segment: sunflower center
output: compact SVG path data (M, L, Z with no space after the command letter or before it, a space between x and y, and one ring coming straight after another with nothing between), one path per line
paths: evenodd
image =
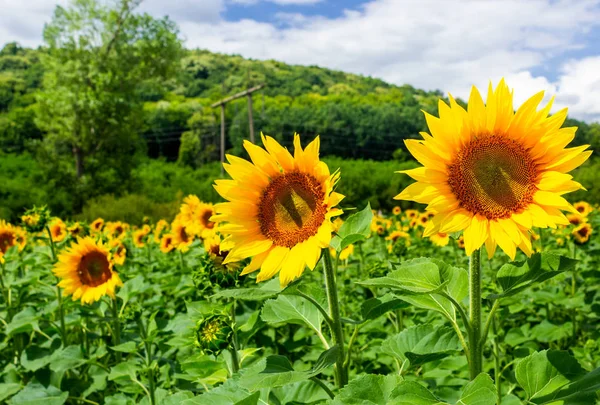
M95 287L108 281L112 276L109 262L105 254L96 251L85 254L81 259L77 270L81 283L88 286Z
M0 253L6 253L7 250L15 244L15 236L13 233L9 232L2 232L4 233L0 233Z
M215 223L209 220L213 214L212 210L207 210L202 213L201 220L203 224L206 228L211 229L214 227Z
M520 211L533 201L533 196L536 190L535 180L537 176L537 168L528 151L516 141L499 136L488 135L474 139L460 150L454 160L448 167L448 183L452 191L459 201L462 207L475 214L480 214L489 219L508 218L512 214Z
M580 228L577 232L581 237L586 237L588 234L589 233L589 229L585 226Z
M316 234L319 228L325 219L326 207L323 205L325 194L319 181L309 174L296 172L282 174L272 180L264 192L259 204L259 221L262 234L274 242L278 246L292 247Z

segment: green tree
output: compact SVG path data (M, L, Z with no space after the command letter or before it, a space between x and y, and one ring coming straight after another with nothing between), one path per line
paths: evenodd
M61 174L88 197L118 186L121 192L126 191L126 181L136 163L135 157L144 147L139 135L143 124L143 90L151 83L168 80L176 74L181 47L176 25L167 18L156 19L148 15L133 12L141 0L121 0L108 4L94 0L74 0L68 8L57 6L52 21L44 28L44 38L49 50L42 58L45 72L42 91L38 95L37 123L46 133L42 156L51 166L61 164Z

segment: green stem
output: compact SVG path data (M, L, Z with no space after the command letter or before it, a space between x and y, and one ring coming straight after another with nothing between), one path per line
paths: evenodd
M56 291L57 295L58 307L60 322L61 343L66 347L67 334L66 336L65 318L63 304L63 300L61 288L58 285L58 276L57 279ZM56 263L57 259L55 246L50 229L47 225L46 228L46 232L47 232L50 244L52 256L54 263Z
M121 339L121 327L119 319L118 310L117 297L114 297L111 304L113 321L113 342L114 346L120 345ZM117 350L116 357L117 363L121 363L121 352Z
M344 366L345 353L344 352L344 338L340 312L339 301L337 291L336 278L328 248L324 248L322 255L323 265L325 277L325 283L329 306L330 316L333 322L332 332L334 343L338 346L339 352L336 363L337 386L342 389L348 382L348 375L347 370Z
M499 341L497 333L496 321L492 321L492 327L494 334L494 346L493 346L495 362L494 368L496 391L497 389L497 403L500 404L502 400L502 392L501 385L502 381L501 374L501 367L500 356Z
M185 263L182 251L180 250L179 249L179 253L180 261L181 271L184 271L185 269Z
M577 337L577 309L573 308L570 312L571 312L572 324L572 340L575 344ZM576 264L572 272L571 287L571 297L574 298L576 294L577 282L577 276L578 274ZM576 259L576 245L573 241L573 248L572 252L573 259L577 260Z
M234 374L240 370L240 366L238 354L238 344L235 315L236 307L236 302L234 298L231 307L231 312L232 334L232 346L230 350L232 359L232 370Z
M141 316L136 319L145 348L145 358L146 366L148 370L149 392L149 397L151 405L156 405L155 396L155 391L154 370L152 366L152 358L151 345L147 337L147 331L142 320Z
M479 249L470 256L469 267L469 299L470 303L469 312L470 323L471 329L469 335L469 349L470 353L469 360L470 360L469 367L471 380L475 379L482 371L483 367L483 345L481 341L481 324L482 320L481 311L482 302L481 283L481 253Z
M329 395L331 399L334 399L335 396L331 389L324 383L316 377L311 377L310 380L317 384L320 388L321 388Z

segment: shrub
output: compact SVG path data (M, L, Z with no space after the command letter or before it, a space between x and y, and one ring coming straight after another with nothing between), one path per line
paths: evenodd
M91 222L97 218L101 218L112 221L121 220L131 224L141 225L144 217L148 217L155 222L163 218L171 220L176 214L179 208L179 201L176 199L167 203L158 203L143 195L131 194L120 197L116 197L112 195L104 195L88 201L84 207L82 213L76 216L76 219Z

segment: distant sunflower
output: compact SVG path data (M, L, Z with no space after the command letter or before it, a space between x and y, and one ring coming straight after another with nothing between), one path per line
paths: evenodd
M175 248L174 241L174 236L171 234L165 234L161 236L160 244L160 248L161 252L165 253L169 253L171 251Z
M0 220L0 255L4 255L10 247L17 245L17 230L14 226L9 223L5 222L4 220Z
M189 246L193 243L194 239L194 234L190 232L186 225L177 217L171 226L171 233L173 236L173 244L179 251L185 252L189 250Z
M60 242L64 240L67 235L67 228L65 223L59 218L55 218L50 222L49 227L53 242Z
M53 274L62 279L58 285L63 288L63 296L72 295L73 300L80 299L83 304L92 303L99 300L102 296L107 295L114 297L115 288L123 285L118 275L113 269L113 262L108 247L87 236L71 244L70 248L60 254L58 260L53 269Z
M94 232L101 232L104 226L104 220L101 218L97 218L97 219L93 221L90 225L90 229Z
M109 242L109 246L112 248L112 257L115 265L123 265L125 261L126 257L127 250L125 246L120 239L113 239Z
M439 118L425 114L431 134L421 133L423 140L405 140L406 147L424 167L403 171L417 181L394 198L428 204L427 210L436 213L425 230L424 236L464 231L465 252L469 255L485 243L490 258L498 246L514 260L517 246L529 256L532 252L529 230L533 227L555 228L557 224L569 224L561 210L576 212L575 208L563 198L563 194L584 188L567 173L582 164L591 154L587 145L564 149L574 138L576 127L560 128L567 116L566 108L549 117L552 101L539 112L537 108L545 93L541 92L528 99L515 113L512 93L502 79L494 91L490 83L486 105L474 86L465 111L450 95L450 106L439 100Z
M240 266L240 263L236 261L229 261L225 264L224 264L229 254L232 247L232 244L228 242L222 241L221 236L216 234L206 239L205 238L204 243L205 251L208 253L213 262L215 266L223 268L230 272L237 270Z
M584 201L579 202L572 204L579 214L585 217L593 210L592 206L588 203Z
M210 220L210 219L215 213L213 204L205 203L199 200L197 196L193 195L190 195L185 198L180 210L180 219L185 224L188 231L199 237L205 238L210 237L210 233L213 229L216 223Z
M393 215L397 215L396 216L400 215L402 211L400 207L398 206L394 206L392 211Z
M229 222L222 229L234 246L225 262L252 257L251 263L243 270L242 275L261 269L256 281L268 280L278 273L282 287L300 276L306 267L314 269L320 257L321 249L329 246L333 229L331 218L340 215L342 210L334 208L344 197L333 190L339 178L339 172L331 174L326 164L319 160L319 136L303 150L300 143L300 137L296 134L294 138L294 152L293 156L274 139L267 136L261 136L266 150L249 142L243 144L253 163L237 157L228 156L229 164L224 164L225 169L231 176L233 180L216 180L215 189L227 202L215 205L216 215L211 219L217 222Z
M341 251L338 259L341 261L344 261L348 259L350 255L354 252L354 246L355 245L351 244L345 248ZM330 248L330 252L331 256L335 258L337 256L337 252L334 248Z
M153 234L153 238L156 243L160 243L161 239L162 236L164 232L168 231L169 227L169 223L166 220L162 219L157 222Z
M104 228L105 234L111 239L120 239L126 236L126 232L129 226L120 221L116 221L114 222L107 222Z
M84 235L85 230L82 224L78 222L76 222L67 228L70 235L74 238L80 237Z
M566 216L570 224L577 226L585 222L587 222L587 218L579 214L569 214Z
M413 209L410 209L405 211L406 218L410 220L414 219L418 217L419 213L418 211Z
M572 232L572 234L576 243L580 244L584 244L585 243L589 240L593 230L591 225L588 223L584 223L576 227Z
M141 230L136 230L133 234L133 243L136 247L141 248L145 247L146 238L148 234L147 233L144 229L139 229Z
M403 231L394 231L388 236L384 239L394 242L395 242L400 238L404 238L410 245L410 235L407 233Z

